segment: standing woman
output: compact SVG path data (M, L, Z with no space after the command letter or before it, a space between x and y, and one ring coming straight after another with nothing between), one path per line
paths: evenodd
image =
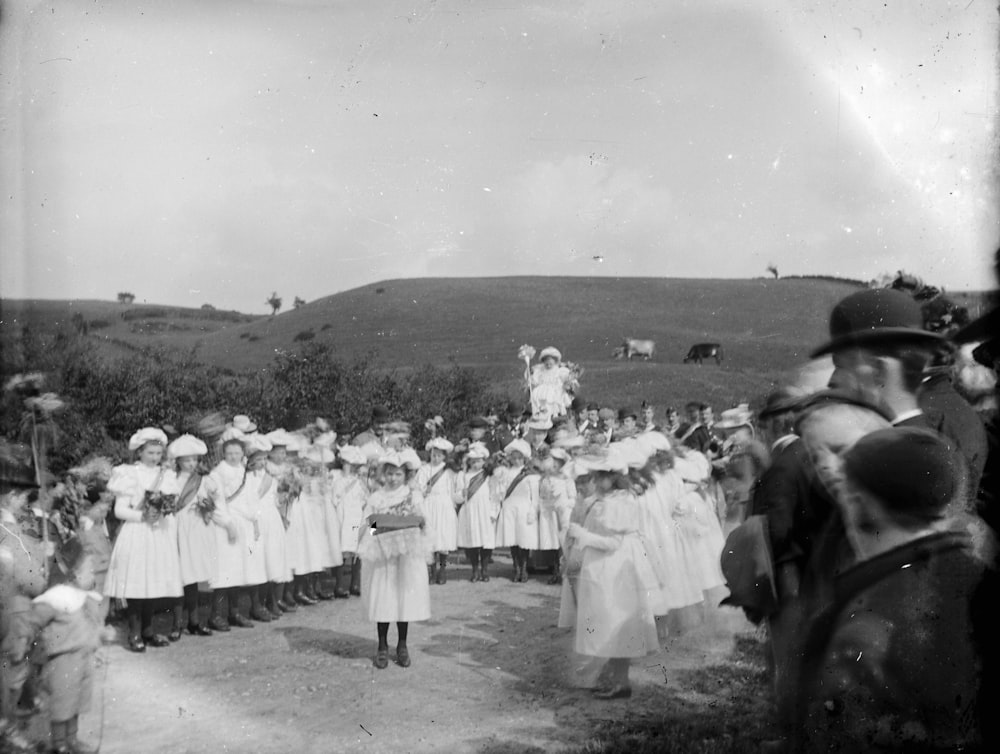
M246 519L237 513L242 506L239 500L246 487L243 434L224 438L222 444L222 459L212 471L209 478L214 482L216 507L221 513L228 526L216 530L217 554L216 569L211 583L214 591L213 600L214 610L209 625L213 630L225 632L231 630L231 626L244 627L253 627L253 623L239 612L239 598L246 581L244 550L247 546L247 528L241 523Z
M117 534L105 582L105 595L124 601L128 621L129 649L144 653L147 643L155 647L167 646L170 639L154 632L153 624L155 600L166 598L173 600L183 595L177 543L177 523L174 514L161 511L169 508L178 491L174 477L161 463L167 443L166 434L158 428L146 427L135 433L129 440L129 449L137 454L137 463L115 467L107 487L115 496L115 515L123 522Z
M510 442L504 449L510 465L498 483L501 509L497 527L497 547L510 547L514 570L512 582L527 582L526 568L529 550L538 548L539 478L525 465L531 456L531 447L524 439L517 439Z
M463 548L472 566L471 582L488 582L487 564L496 542L496 524L500 508L491 488L489 472L484 468L490 452L483 442L472 442L465 456L467 467L464 477L457 481L462 500L457 517L457 546Z
M564 591L559 626L575 626L575 651L586 656L605 658L607 662L602 676L608 679L608 687L594 689L594 697L601 699L629 698L631 694L629 671L631 661L660 651L654 615L667 611L655 596L660 592L657 577L648 559L640 531L641 522L639 508L627 476L628 464L615 448L588 464L594 476L596 499L587 511L583 524L571 523L567 532L572 548L581 553L581 564L574 595L564 594L573 588L568 579L564 581Z
M220 520L221 512L209 509L215 504L206 504L212 497L210 489L212 483L198 469L201 458L209 452L204 442L193 435L185 434L171 442L167 448L168 456L176 465L175 485L179 491L176 513L180 572L183 588L183 599L175 602L173 629L168 638L175 641L181 637L184 610L188 613L187 626L189 634L207 637L213 633L199 614L199 586L206 588L210 600L211 590L207 587L214 575L217 561L216 520Z
M407 646L408 628L410 622L430 619L430 591L425 567L430 545L423 530L423 509L420 491L407 484L406 461L396 452L388 451L378 464L382 485L369 496L366 510L368 519L377 514L413 517L409 523L421 522L419 528L407 528L376 533L370 525L363 529L357 553L364 560L362 600L368 619L377 623L378 646L374 662L375 668L384 669L388 664L388 630L391 622L396 622L398 638L396 660L401 667L408 667L411 661Z
M278 481L269 471L269 455L274 447L266 435L250 437L249 448L247 486L252 497L256 498L254 509L256 528L252 548L264 568L256 570L255 580L264 579L256 584L248 583L251 594L251 618L263 622L279 619L282 613L277 603L280 596L279 589L292 578L286 555L285 530L277 504Z
M430 566L430 581L439 584L445 584L448 555L457 548L457 519L455 498L456 474L445 463L447 456L454 448L453 443L442 437L434 437L425 445L430 455L429 463L422 465L416 473L415 484L423 497L427 520L426 531L430 538L435 560Z
M343 560L343 565L335 571L337 577L334 597L339 598L346 598L353 594L360 595L360 562L355 560L364 517L364 512L368 491L363 472L367 461L361 450L354 445L344 445L339 450L339 458L341 462L341 474L334 480L333 495L340 518L340 541Z

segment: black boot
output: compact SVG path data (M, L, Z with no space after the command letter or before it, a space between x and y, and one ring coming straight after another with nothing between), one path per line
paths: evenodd
M349 587L350 575L350 563L345 558L345 563L341 566L333 567L333 572L335 579L334 597L339 599L348 598L350 595Z
M436 583L442 585L447 583L446 571L448 555L445 553L438 555L438 569Z
M227 604L227 595L225 589L215 589L213 596L213 611L212 616L209 622L209 626L213 631L227 632L231 630L226 617L228 611Z
M486 549L485 548L480 551L480 560L481 564L480 573L480 582L486 582L490 581L488 574L488 566L492 561L492 550Z
M283 596L278 603L279 609L285 612L294 612L297 610L294 586L294 581L289 581L281 585Z
M433 562L428 565L428 575L429 583L433 584L437 583L437 562Z
M349 589L350 594L357 596L361 596L361 572L362 564L360 559L356 556L352 564L350 588Z

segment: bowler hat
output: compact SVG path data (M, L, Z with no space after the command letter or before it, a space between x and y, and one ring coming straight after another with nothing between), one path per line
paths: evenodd
M389 411L385 406L377 405L372 408L372 423L386 423L389 419Z
M764 405L758 413L759 419L763 420L776 415L794 411L805 398L805 394L799 389L793 386L784 386L773 391L767 395Z
M848 348L884 344L935 344L944 341L943 336L923 329L923 315L919 305L910 295L890 289L868 289L853 294L840 301L831 312L829 324L830 341L809 355L814 358Z
M477 416L468 421L468 427L473 428L485 429L489 427L489 422L483 417Z

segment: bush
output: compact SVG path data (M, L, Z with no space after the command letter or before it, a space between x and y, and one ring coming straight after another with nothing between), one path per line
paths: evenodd
M325 331L331 329L332 327L331 323L326 323L321 327L321 331Z
M97 319L91 320L87 323L90 330L104 329L111 326L111 322L108 321L108 320Z
M294 336L293 341L298 342L311 340L315 337L315 333L311 330L304 330L306 331L301 331Z
M239 335L240 340L241 339L246 339L250 337L250 333L246 332L244 332Z
M260 341L261 337L257 335L252 335L247 339L251 342Z

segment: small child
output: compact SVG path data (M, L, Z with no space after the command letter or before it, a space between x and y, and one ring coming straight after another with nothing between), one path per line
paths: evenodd
M65 583L57 583L33 600L30 620L34 628L40 631L47 660L43 674L43 683L49 694L50 726L53 751L59 754L83 754L97 750L77 740L78 715L88 708L93 684L94 655L100 643L102 594L93 591L95 582L93 558L76 538L64 544L60 554L65 573L54 573L54 580L63 579Z

